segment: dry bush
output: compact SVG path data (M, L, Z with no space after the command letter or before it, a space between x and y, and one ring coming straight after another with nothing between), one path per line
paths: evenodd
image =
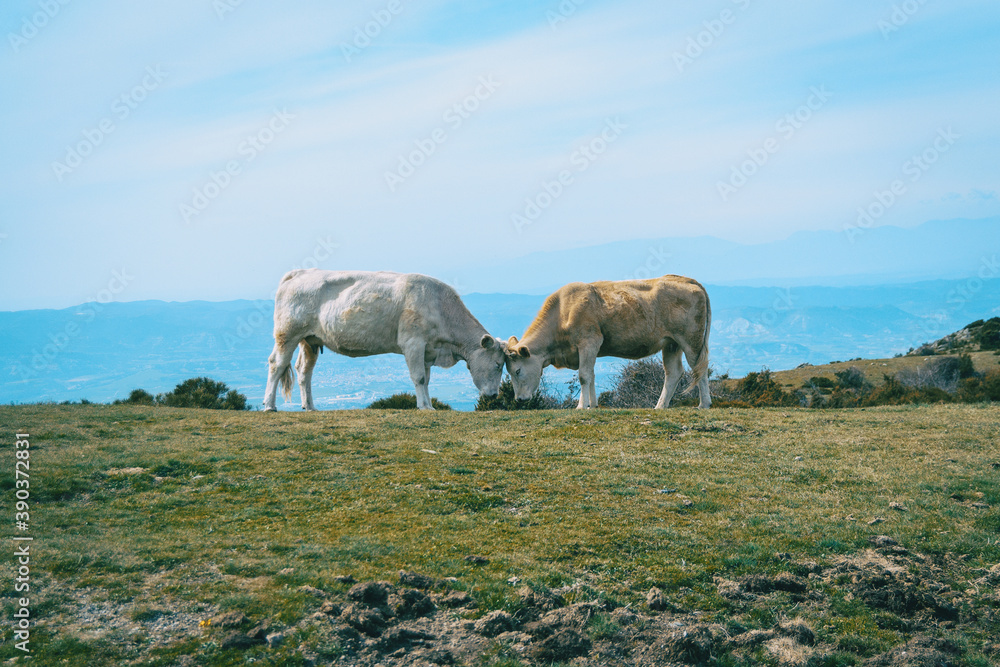
M665 375L661 359L657 356L635 361L631 361L621 368L614 381L613 389L600 393L598 404L603 407L620 408L654 408L662 391ZM691 379L691 372L684 371L671 401L671 405L696 405L696 398L687 392Z
M930 359L917 368L901 370L895 377L904 386L915 389L938 389L950 393L954 393L958 387L960 376L960 360L955 357L940 357Z

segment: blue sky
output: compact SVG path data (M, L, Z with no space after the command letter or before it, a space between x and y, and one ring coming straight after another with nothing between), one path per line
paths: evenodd
M985 1L763 3L756 0L689 2L570 0L545 2L407 1L263 3L258 0L181 0L137 3L10 0L0 10L4 39L0 47L0 309L64 307L90 300L267 298L284 272L296 266L417 271L445 277L454 269L535 252L631 239L708 235L749 243L778 239L800 230L844 228L857 223L859 207L877 213L871 224L915 225L927 220L998 215L1000 85L1000 5Z

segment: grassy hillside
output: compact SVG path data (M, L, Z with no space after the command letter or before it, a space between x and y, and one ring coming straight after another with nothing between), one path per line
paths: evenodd
M797 389L813 377L821 377L834 380L837 372L841 372L853 367L858 368L870 383L877 386L882 384L885 375L893 376L901 371L914 370L926 364L929 360L944 357L958 357L957 353L929 356L910 355L881 359L858 359L827 364L802 366L798 368L773 372L774 380L787 389ZM976 372L983 373L1000 368L1000 357L992 351L970 351Z
M31 434L31 596L33 664L303 664L428 664L512 665L557 663L577 655L576 664L855 664L894 651L938 652L956 665L987 665L999 657L1000 545L1000 408L978 405L832 410L619 410L480 413L363 410L313 413L244 413L127 406L0 406L4 437L3 494L14 498L13 433ZM350 586L376 580L390 581L398 595L377 601ZM6 628L0 659L18 656ZM3 615L12 619L16 601L6 596ZM363 624L381 614L385 628ZM399 577L402 569L431 579Z

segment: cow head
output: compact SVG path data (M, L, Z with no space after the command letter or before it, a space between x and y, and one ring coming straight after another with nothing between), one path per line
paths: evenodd
M481 395L494 396L498 394L504 367L506 343L488 334L484 334L480 342L480 347L475 350L466 361L474 382Z
M531 398L538 389L542 373L542 361L540 357L532 354L526 345L518 344L517 337L511 336L506 345L506 367L511 378L516 400L526 400Z

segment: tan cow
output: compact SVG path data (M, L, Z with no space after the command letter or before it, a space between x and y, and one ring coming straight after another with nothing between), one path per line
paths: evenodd
M662 350L665 381L656 408L667 408L683 371L681 353L685 355L693 372L692 386L699 387L700 409L711 405L708 380L709 351L708 346L711 317L710 299L701 284L686 277L667 275L646 280L604 281L592 283L569 283L550 295L520 341L513 336L508 340L506 364L518 400L530 398L538 388L543 369L548 365L579 370L580 394L578 408L597 407L594 366L597 357L609 356L638 360Z

